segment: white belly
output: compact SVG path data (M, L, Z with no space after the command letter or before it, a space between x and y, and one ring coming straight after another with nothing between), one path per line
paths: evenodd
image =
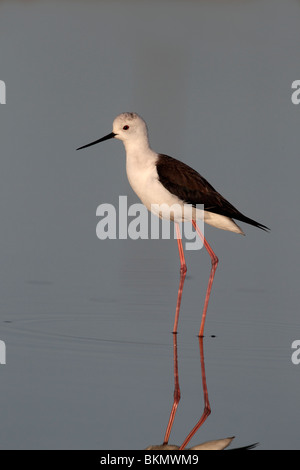
M169 192L159 181L155 165L156 159L146 167L144 165L140 171L137 164L131 166L129 161L126 167L129 182L132 188L149 211L164 219L171 220L178 222L182 222L183 220L190 221L193 219L203 219L204 214L203 211L193 209L190 205L183 204L179 198Z
M189 205L185 204L176 196L170 193L159 181L155 163L158 157L152 156L145 162L144 160L141 164L135 159L127 159L126 168L128 179L131 186L134 191L149 211L164 219L171 220L177 222L197 220L203 220L207 223L220 229L232 231L238 233L243 233L239 226L230 218L220 215L208 212L201 207L196 209Z

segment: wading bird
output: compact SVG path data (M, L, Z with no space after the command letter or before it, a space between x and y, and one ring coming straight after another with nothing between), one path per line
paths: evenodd
M122 113L116 117L113 123L113 132L76 150L79 150L113 138L121 140L125 146L126 154L126 167L128 179L131 186L148 210L154 212L153 207L176 207L171 214L171 218L175 224L180 260L180 283L178 293L173 333L177 333L179 315L183 286L187 270L181 238L179 223L188 221L192 223L196 232L201 239L210 256L212 265L206 294L199 334L201 338L204 334L204 328L209 299L218 261L217 257L196 223L200 219L214 227L244 235L242 230L233 219L249 224L266 231L270 230L265 226L245 216L239 211L220 194L196 171L184 163L169 156L157 153L151 149L149 143L147 126L144 120L136 113ZM170 212L162 210L157 214L162 218L170 218ZM199 204L204 205L204 211L197 208Z

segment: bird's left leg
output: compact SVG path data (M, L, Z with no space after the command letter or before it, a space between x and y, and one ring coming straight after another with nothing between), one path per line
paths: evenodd
M175 317L174 325L173 329L173 333L177 334L177 328L178 324L180 307L184 283L186 275L187 269L185 261L184 253L183 249L181 236L179 224L175 222L176 233L179 253L180 259L180 282L178 292L177 303Z
M163 444L164 445L168 444L169 439L172 427L174 422L175 416L180 399L179 374L178 376L178 366L177 343L177 335L173 333L173 350L174 372L174 398L169 420L166 431Z

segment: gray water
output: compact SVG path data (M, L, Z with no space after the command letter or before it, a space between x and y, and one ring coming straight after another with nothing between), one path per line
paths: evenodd
M117 205L119 195L128 195L128 203L138 202L128 183L125 171L125 153L121 142L110 141L77 153L75 149L110 132L113 118L122 111L137 111L147 120L153 149L179 158L198 170L210 183L245 214L272 228L270 234L244 225L246 237L208 227L204 233L220 259L208 312L204 342L207 386L212 413L189 445L235 435L234 447L260 442L260 449L299 449L299 367L291 362L291 343L300 338L299 295L299 130L300 108L291 103L291 83L299 78L300 2L295 0L229 1L45 1L30 2L2 1L0 5L0 79L6 81L7 105L0 105L1 146L0 339L6 343L7 363L0 366L1 393L0 448L7 449L137 449L162 443L173 400L173 344L172 331L179 280L179 259L175 240L99 240L96 236L96 207L103 202ZM188 275L184 288L178 334L178 368L182 396L169 442L180 445L201 415L204 407L198 341L197 337L210 267L206 251L186 252Z

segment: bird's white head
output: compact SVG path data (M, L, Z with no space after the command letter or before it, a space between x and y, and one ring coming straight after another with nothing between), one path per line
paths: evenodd
M95 141L81 147L76 150L79 150L85 148L104 141L109 139L114 138L121 140L124 144L126 148L130 146L149 147L147 126L145 122L138 114L126 112L121 114L117 116L113 122L113 132Z
M148 132L147 127L145 122L138 114L134 113L122 113L116 117L113 123L113 132L116 138L124 142L140 140L148 140Z

